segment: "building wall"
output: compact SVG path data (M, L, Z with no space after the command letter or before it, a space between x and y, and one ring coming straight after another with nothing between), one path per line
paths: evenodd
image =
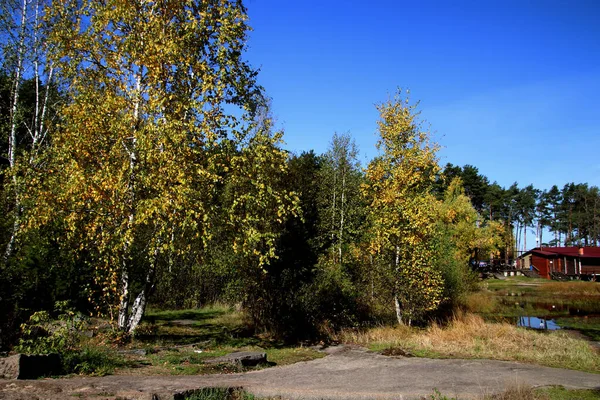
M544 278L549 279L550 278L549 273L550 272L549 267L549 260L543 257L535 255L532 255L531 259L531 263L537 270L540 276Z
M578 261L576 259L567 257L566 260L566 274L571 275L575 275L577 272L576 265L576 261L578 264Z
M530 269L532 263L531 262L532 255L530 253L522 258L522 265L520 265L520 268L525 269Z
M582 258L581 261L582 265L582 269L581 273L584 274L600 274L600 259L592 259Z

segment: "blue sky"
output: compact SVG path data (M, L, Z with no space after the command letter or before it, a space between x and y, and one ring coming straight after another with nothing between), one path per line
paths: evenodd
M600 15L600 1L428 1L410 2L385 0L361 1L302 1L246 0L252 31L247 56L252 65L261 69L259 80L273 100L273 111L280 127L285 130L286 148L296 152L313 149L319 153L325 151L334 132L350 132L359 146L365 163L375 155L377 112L374 105L386 100L398 87L409 88L413 99L420 100L422 115L430 124L436 139L443 147L440 153L441 164L474 165L491 180L507 187L516 180L521 187L530 184L543 189L573 181L600 186Z

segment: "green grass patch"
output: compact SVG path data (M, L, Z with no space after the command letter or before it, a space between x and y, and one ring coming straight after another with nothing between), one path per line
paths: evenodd
M522 288L527 286L534 285L539 285L544 284L549 282L548 280L540 278L530 278L523 276L516 276L512 277L507 277L504 279L489 279L485 280L482 284L490 289L498 288L517 287L517 286Z
M193 344L200 344L204 347L227 346L231 347L256 346L264 343L249 330L242 313L221 304L200 309L178 310L149 310L136 331L134 341L144 344L151 344L163 346Z
M292 347L270 348L265 349L258 347L243 347L239 348L231 347L220 347L213 349L199 353L195 350L190 348L178 349L167 349L148 356L149 361L154 368L153 372L160 373L178 375L187 375L221 373L241 372L254 369L258 369L276 365L286 365L304 361L309 361L318 358L324 357L324 354L312 349L305 347ZM268 364L255 367L244 367L228 364L209 364L205 363L206 360L225 355L236 351L258 351L266 353Z
M208 320L233 312L232 308L226 305L216 304L197 309L171 310L159 310L150 308L146 310L143 321L152 321L159 320L163 321L184 320L195 320L199 321Z
M131 365L124 357L113 350L105 347L93 346L88 346L79 351L70 351L62 355L63 363L63 367L66 373L73 373L96 376L104 376L112 373L118 368L122 368Z
M543 396L542 398L550 400L600 400L600 390L576 390L566 389L561 386L555 386L557 387L535 389L535 391L539 396Z
M276 364L277 365L287 365L304 361L308 361L326 356L322 353L310 348L304 347L284 347L282 348L274 348L266 349L265 351L267 355L267 360Z
M229 307L218 305L196 310L149 310L128 348L146 350L146 356L130 356L138 364L138 368L121 372L128 373L185 375L240 372L252 369L235 365L206 363L208 359L221 356L238 351L261 351L267 354L268 364L254 367L254 369L263 368L274 365L284 365L324 357L317 351L306 347L288 346L264 336L257 335L249 328L243 313Z
M600 341L600 317L574 317L570 318L559 318L556 322L562 327L568 329L573 329L578 331L588 337L592 340L596 341Z

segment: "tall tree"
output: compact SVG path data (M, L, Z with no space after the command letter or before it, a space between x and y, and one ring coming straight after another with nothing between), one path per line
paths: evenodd
M561 199L559 217L561 231L565 234L564 244L567 246L572 246L574 239L574 213L577 199L576 194L576 187L574 183L569 183L564 185L561 191Z
M496 253L501 245L501 238L503 230L502 224L497 221L488 221L484 223L483 219L477 212L463 189L461 179L457 177L450 182L443 199L439 206L439 216L437 224L438 246L436 258L444 277L445 285L445 299L450 302L454 301L469 288L469 283L473 282L468 266L470 260L489 256Z
M86 250L96 270L96 284L105 295L105 308L116 317L120 330L131 332L137 327L144 312L148 296L155 282L174 260L194 254L200 262L211 240L215 218L222 216L213 197L226 177L236 182L229 209L229 223L236 228L233 247L245 255L254 268L261 268L274 254L275 234L271 229L277 219L262 223L263 213L285 219L293 198L271 185L273 175L285 170L285 154L277 147L280 137L263 128L254 129L251 116L259 91L255 83L255 71L242 59L248 26L246 11L241 2L232 0L148 2L141 0L127 2L58 0L52 3L49 16L53 28L50 33L51 54L68 86L72 101L61 110L62 119L51 154L52 172L45 179L34 220L39 224L58 216L64 221L68 242L78 251ZM234 148L234 152L218 151L224 145Z
M516 197L516 210L517 230L516 235L518 239L517 242L517 256L521 250L521 239L523 239L523 251L527 250L526 236L527 231L527 227L531 227L533 223L535 215L535 211L538 195L539 197L539 190L535 189L533 185L529 185L521 189L520 189Z
M536 240L541 247L543 243L543 233L546 227L549 227L552 221L551 214L551 208L549 196L547 190L542 190L539 194L538 200L535 209L536 218L537 222L536 233Z
M470 199L477 212L482 212L485 204L485 199L489 184L488 179L484 176L480 174L477 168L471 165L465 165L462 170L461 178L462 178L464 189L466 194Z
M358 149L350 134L339 134L335 133L331 141L329 149L323 156L323 166L320 173L321 194L320 209L323 241L329 243L333 262L342 263L344 250L347 245L356 234L360 221L361 210L360 203L360 185L362 176L358 159Z
M367 170L364 192L370 202L370 228L372 232L371 250L388 261L392 289L398 322L411 324L412 320L422 317L425 313L436 309L442 300L443 284L441 273L432 266L433 242L435 227L437 201L431 192L439 167L436 158L437 145L431 143L428 130L424 130L418 118L417 105L412 105L398 94L396 98L378 106L380 117L378 124L380 139L377 146L381 154L370 163Z
M8 260L14 252L16 240L21 227L24 191L30 178L28 169L37 166L40 151L45 147L48 141L51 110L51 102L57 98L54 83L54 65L46 59L46 35L43 26L43 14L48 1L42 0L7 0L0 5L0 36L3 45L1 54L2 66L8 73L10 84L9 114L6 123L2 128L7 130L7 144L1 146L9 168L4 172L9 176L10 184L11 212L12 224L4 253L4 261Z
M561 226L559 218L561 206L561 193L557 186L553 185L548 191L545 197L549 208L549 212L551 216L550 229L554 234L554 238L551 242L556 246L560 246L561 238Z

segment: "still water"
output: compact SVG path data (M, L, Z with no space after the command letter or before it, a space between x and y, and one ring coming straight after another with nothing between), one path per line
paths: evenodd
M536 317L528 316L522 316L524 317L519 317L517 325L519 326L543 330L556 330L561 329L559 325L552 319L545 319Z

